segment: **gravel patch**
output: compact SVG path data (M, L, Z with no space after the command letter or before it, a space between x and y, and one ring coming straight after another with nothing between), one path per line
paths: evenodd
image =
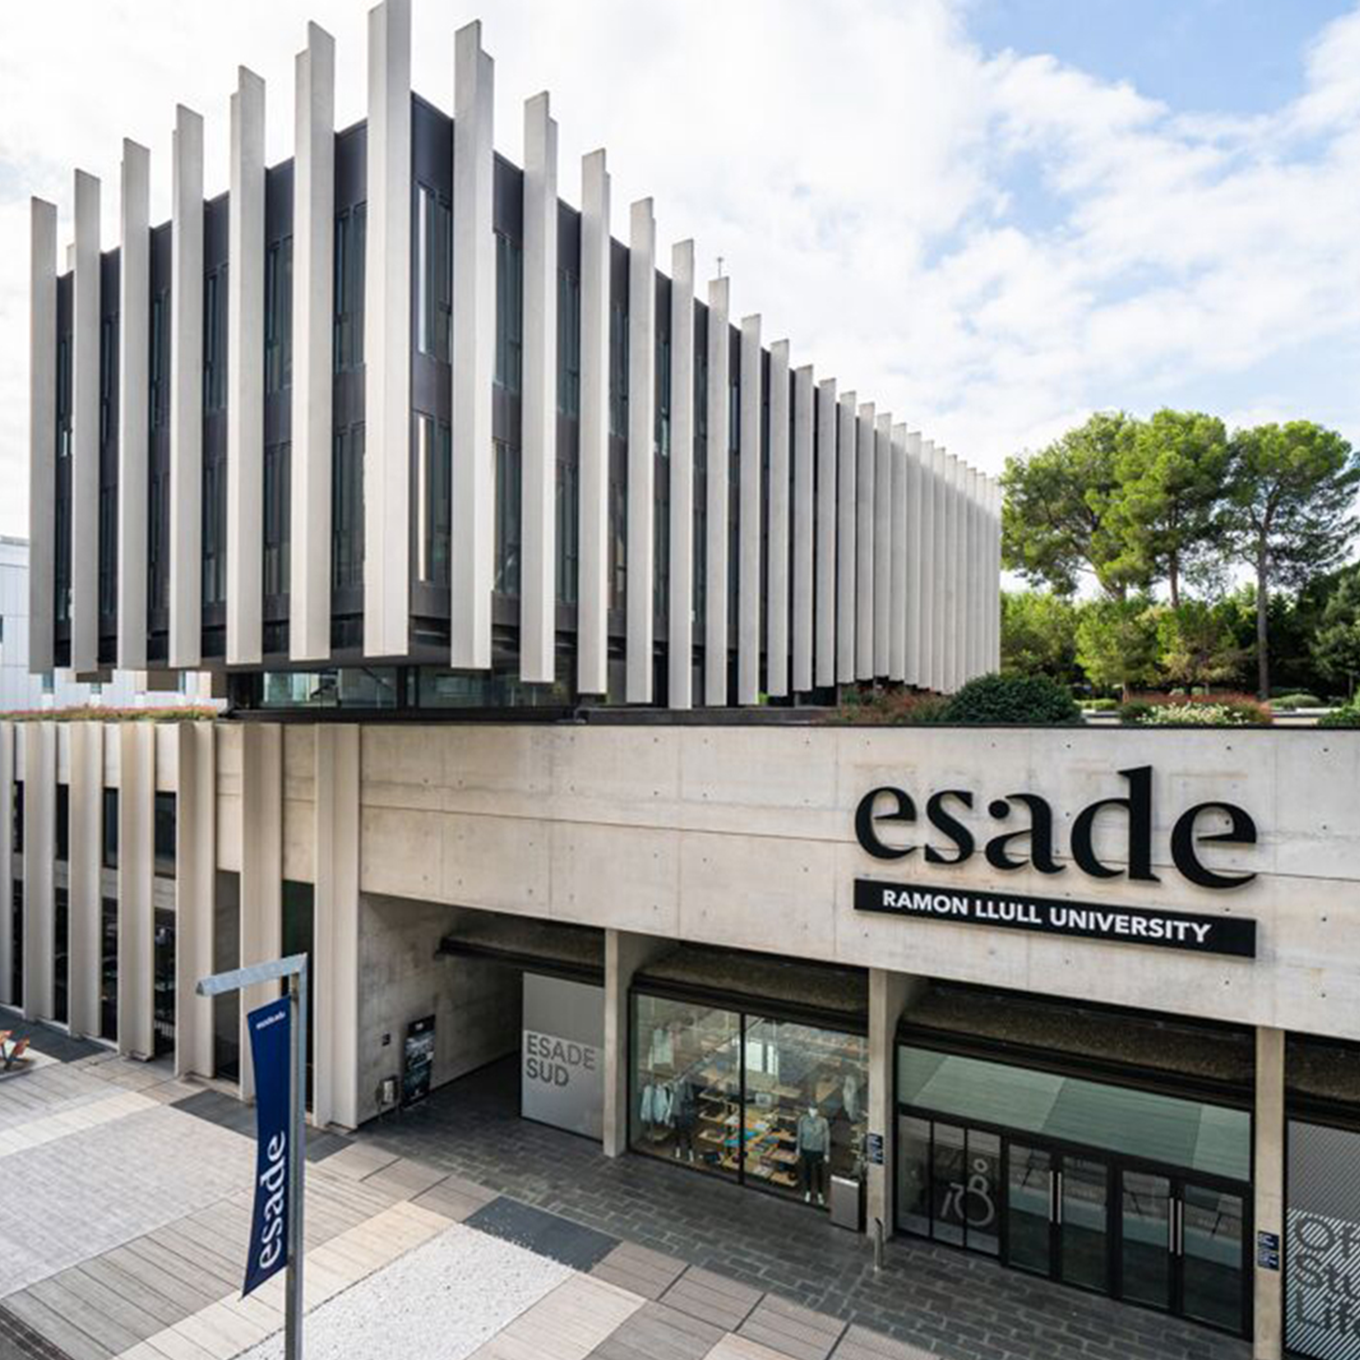
M321 1305L307 1316L303 1343L309 1360L462 1360L575 1272L569 1268L517 1246L455 1224L442 1234ZM281 1331L247 1352L238 1360L280 1360L284 1349Z

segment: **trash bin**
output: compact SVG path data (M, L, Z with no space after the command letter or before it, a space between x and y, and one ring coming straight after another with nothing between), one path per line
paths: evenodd
M863 1230L863 1188L860 1180L833 1174L830 1178L829 1201L829 1213L832 1224L858 1232Z

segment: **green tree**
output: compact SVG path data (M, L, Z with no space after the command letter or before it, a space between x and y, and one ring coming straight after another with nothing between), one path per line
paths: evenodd
M1320 622L1312 638L1309 649L1314 663L1321 676L1334 683L1344 684L1348 695L1353 693L1356 676L1360 676L1360 570L1352 567L1340 575L1323 608Z
M1222 420L1205 414L1162 409L1136 427L1133 438L1121 450L1117 465L1119 492L1113 502L1111 519L1124 543L1115 569L1132 578L1167 581L1171 607L1180 606L1183 580L1205 558L1210 549L1212 522L1221 501L1228 458L1228 440Z
M1002 592L1001 647L1001 673L1010 676L1047 675L1060 682L1069 683L1079 677L1075 653L1076 608L1068 598L1046 591Z
M1187 600L1158 612L1156 623L1160 670L1172 683L1189 687L1222 684L1235 679L1241 672L1250 655L1249 649L1241 645L1235 633L1232 607L1230 603Z
M1301 588L1312 575L1336 567L1355 535L1354 499L1360 468L1350 444L1340 435L1306 420L1280 424L1269 424L1235 432L1231 442L1225 507L1220 520L1230 552L1254 572L1256 587L1257 674L1259 698L1268 698L1270 681L1269 605L1273 589Z
M1135 686L1148 683L1156 677L1158 656L1157 609L1146 596L1128 599L1093 600L1080 608L1076 631L1076 657L1092 685L1101 689L1119 688L1126 700Z
M1149 578L1142 564L1130 559L1116 510L1120 494L1119 468L1136 438L1137 422L1122 413L1099 413L1038 452L1008 459L1001 481L1005 494L1003 514L1003 565L1031 582L1046 585L1062 596L1074 594L1084 573L1092 575L1109 598L1124 598L1130 588L1146 587Z

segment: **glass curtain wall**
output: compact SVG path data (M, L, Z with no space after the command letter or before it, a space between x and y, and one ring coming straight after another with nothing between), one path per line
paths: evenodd
M630 1117L630 1141L635 1150L684 1162L705 1171L763 1187L809 1203L825 1205L832 1174L862 1180L868 1097L868 1041L860 1035L728 1009L720 1005L634 994L631 1034L633 1072Z

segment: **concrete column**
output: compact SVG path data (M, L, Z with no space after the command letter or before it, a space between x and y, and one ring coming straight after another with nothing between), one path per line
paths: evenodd
M455 667L485 669L491 666L491 597L494 568L495 467L492 428L492 394L496 333L496 261L493 225L494 175L494 62L481 48L481 23L474 20L456 33L453 198L453 372L452 430L451 663ZM405 79L409 88L409 51ZM409 46L409 10L405 29Z
M240 896L240 967L279 958L282 946L282 730L279 725L252 722L242 725ZM248 1012L280 994L277 983L249 988L241 994L241 1097L248 1100L255 1094L246 1020Z
M891 479L890 520L891 524L890 601L889 610L889 678L902 683L906 678L907 571L907 516L906 424L892 426L890 451Z
M992 480L991 486L992 521L989 527L991 559L989 574L989 621L991 632L990 668L999 671L1001 663L1000 587L1002 519L1004 508L1002 488L998 481Z
M950 559L954 606L950 645L951 686L955 690L961 688L967 637L967 604L966 563L967 542L966 525L966 468L961 458L951 455L951 526L952 548Z
M906 550L905 581L905 680L916 686L921 683L920 661L921 647L921 520L922 504L921 437L918 432L908 432L905 444L906 493L904 527Z
M762 456L761 443L762 374L761 318L758 314L743 318L741 330L740 434L738 540L738 704L753 705L758 701L760 685L761 620L760 615L761 555Z
M793 689L799 693L807 693L813 687L814 615L814 489L815 471L814 436L814 373L811 364L799 368L795 376L793 563Z
M948 627L947 589L950 534L947 516L947 464L944 448L932 446L932 463L933 477L932 492L934 508L932 554L933 558L932 607L931 615L932 631L931 648L932 670L932 688L943 693L947 688L946 632Z
M783 697L789 693L790 613L790 547L792 532L790 494L790 461L791 457L789 343L785 339L770 345L768 534L766 571L767 593L766 634L766 690L771 697Z
M647 704L652 701L654 618L654 504L656 297L656 229L651 198L636 201L630 209L627 445L628 477L626 631L626 698L629 703Z
M875 569L876 448L875 434L875 407L873 403L862 403L859 408L856 429L856 456L857 472L855 502L856 535L855 642L855 678L862 681L874 679Z
M104 728L100 723L79 722L69 725L69 839L68 868L69 932L69 1023L73 1034L98 1036L100 1029L100 987L102 895L101 891Z
M1281 1029L1262 1026L1256 1028L1256 1065L1254 1135L1254 1230L1276 1234L1283 1244L1285 1232L1285 1032ZM1254 1291L1253 1360L1279 1360L1283 1353L1284 1307L1281 1270L1262 1269L1254 1266Z
M607 689L609 349L610 337L610 184L604 150L597 150L582 159L580 275L581 309L581 386L579 448L579 489L578 688L582 694L603 695Z
M527 683L552 683L555 671L556 552L557 304L558 287L557 210L557 125L549 111L549 97L546 91L525 102L523 202L524 315L521 441L522 495L520 610L520 678Z
M970 654L968 679L974 678L989 669L984 658L986 639L986 576L988 557L985 532L985 512L982 499L985 492L985 478L976 470L970 469L970 490L969 494L970 522L969 580L970 586Z
M920 508L919 513L920 535L919 636L918 685L933 690L937 688L934 647L937 576L937 564L935 548L935 520L936 498L935 453L933 441L925 440L921 447L920 476Z
M237 91L231 96L230 194L228 207L227 524L226 652L228 664L259 664L262 657L263 551L264 325L265 223L265 83L258 75L240 66Z
M118 485L117 660L119 669L145 669L147 662L147 579L150 293L150 154L147 148L124 138L121 171L120 215L121 221L119 326Z
M875 677L887 677L891 662L891 628L892 584L891 580L893 479L892 466L892 417L885 412L877 417L875 429L874 536L874 643L873 660Z
M4 895L0 902L0 1004L14 1006L12 984L15 943L12 930L13 839L12 834L15 766L14 723L0 721L0 882Z
M315 836L316 860L314 957L316 964L316 1004L314 1122L321 1127L333 1122L352 1129L359 1123L358 1059L359 1021L360 725L323 724L316 727L315 782Z
M707 341L706 554L705 662L704 671L706 705L726 705L728 696L728 465L730 434L729 387L729 324L730 284L725 277L709 282Z
M203 348L204 257L203 120L199 114L180 105L173 137L170 456L169 668L196 669L201 661Z
M217 797L214 724L207 722L182 722L175 725L177 749L176 860L175 897L176 927L175 1072L178 1077L192 1072L205 1076L213 1075L213 1015L211 999L196 996L196 982L212 973L215 918Z
M57 346L56 322L57 212L55 205L33 197L30 216L29 477L29 673L46 672L54 668L55 579L55 479Z
M856 632L858 617L856 598L857 552L857 485L858 477L856 393L851 390L840 397L838 416L837 601L837 648L836 681L841 684L853 683L856 677Z
M155 724L127 723L118 726L119 750L118 981L118 1044L121 1055L149 1059L154 1051L153 1019L154 997L154 862Z
M307 24L307 46L295 59L295 130L292 323L293 369L291 404L289 655L293 661L323 661L330 656L333 422L332 418L335 206L334 169L335 44L331 35L314 23Z
M29 1019L50 1019L53 1015L54 970L54 894L56 751L56 725L48 722L29 723L24 733L24 896L23 900L24 990L24 1016Z
M607 928L605 934L605 973L603 1153L609 1157L617 1157L626 1151L628 1143L628 1121L629 1013L628 995L634 974L670 945L668 940Z
M869 1133L882 1136L883 1164L867 1167L866 1206L866 1229L872 1240L877 1222L881 1222L885 1239L893 1233L894 1214L891 1201L895 1146L896 1123L894 1070L897 1026L902 1016L923 985L923 978L871 967L869 975L869 1092L868 1097Z
M72 434L73 450L71 500L72 524L71 669L78 674L94 672L98 664L99 461L100 342L101 336L100 181L95 177L77 169L74 183L75 231L72 339Z
M945 610L943 637L943 682L948 693L958 689L958 670L959 644L962 625L960 592L961 524L959 489L960 471L958 457L946 453L944 473L944 500L945 512L943 545L945 574L943 595Z
M818 687L830 687L836 681L836 644L837 426L836 380L832 378L820 382L817 397L816 466L815 625L815 682Z
M364 654L371 658L405 656L409 641L411 348L411 0L381 0L368 14L367 204L364 337L365 376L364 529ZM452 629L457 638L467 584L460 569L460 554L472 551L461 522L453 528ZM455 216L455 291L461 300L453 315L468 325L479 309L471 279L459 292L457 220ZM459 424L470 417L471 392L463 402L455 391L453 440L454 504L459 505ZM455 328L455 376L471 357L460 355L459 334ZM455 169L455 215L470 209L460 193ZM483 459L489 468L492 455L488 415ZM490 536L489 510L478 533ZM485 405L491 400L488 379Z
M673 709L689 709L692 705L693 615L693 497L695 385L694 344L694 243L687 240L673 246L671 301L671 362L670 553L668 643L668 706Z

